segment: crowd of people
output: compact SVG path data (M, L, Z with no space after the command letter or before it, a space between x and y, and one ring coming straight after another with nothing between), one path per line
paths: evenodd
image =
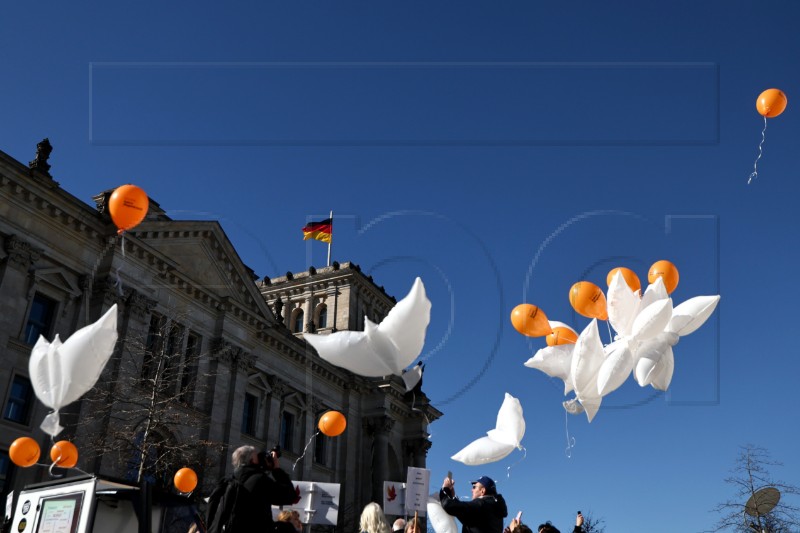
M534 533L530 526L523 523L519 514L504 528L504 521L508 514L507 506L502 494L497 493L495 481L485 475L471 482L471 500L460 500L455 493L455 481L449 476L444 479L439 497L443 509L462 523L462 533ZM422 533L421 527L416 518L408 521L399 517L390 528L387 520L380 506L373 502L364 507L360 521L360 533L414 533ZM547 521L536 528L535 533L561 533L551 522ZM583 533L584 516L578 511L572 533Z
M232 453L233 476L221 480L209 498L205 524L207 533L238 533L260 531L271 533L303 533L303 525L296 510L283 510L273 522L271 506L291 505L299 499L289 475L279 467L280 449L260 453L252 446L241 446ZM443 510L461 522L463 533L533 533L531 527L521 522L521 513L504 526L508 513L507 503L491 478L483 476L471 482L471 500L461 500L456 496L454 479L448 474L442 484L439 497ZM408 520L399 517L391 527L380 505L373 502L365 506L360 517L360 533L423 533L421 521L415 517ZM538 525L534 533L561 533L550 521ZM583 533L584 516L578 512L573 533Z

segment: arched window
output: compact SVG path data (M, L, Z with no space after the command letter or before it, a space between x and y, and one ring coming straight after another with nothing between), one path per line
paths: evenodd
M293 326L294 324L293 332L302 332L304 323L304 314L302 310L297 310L294 317L294 321Z
M327 327L327 306L323 304L319 307L318 313L317 328L321 329Z

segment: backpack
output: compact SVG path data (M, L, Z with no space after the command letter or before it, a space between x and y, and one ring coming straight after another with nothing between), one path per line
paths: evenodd
M232 476L221 479L209 497L206 517L207 533L223 533L227 530L229 530L234 518L234 513L239 495L241 484L235 477Z

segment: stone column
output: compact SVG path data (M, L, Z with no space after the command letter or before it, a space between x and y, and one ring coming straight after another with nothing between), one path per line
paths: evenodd
M380 415L363 419L364 428L372 440L372 474L371 485L372 489L371 494L372 501L381 502L383 491L383 482L388 479L388 462L389 436L396 421L385 415Z
M41 251L14 235L7 236L3 243L4 250L7 254L0 270L0 296L7 309L25 309L26 313L22 318L21 323L11 324L5 330L18 332L18 339L23 336L27 320L30 303L26 289L29 283L29 270L32 266L41 256ZM15 313L4 313L0 320L8 320L17 319L19 315Z

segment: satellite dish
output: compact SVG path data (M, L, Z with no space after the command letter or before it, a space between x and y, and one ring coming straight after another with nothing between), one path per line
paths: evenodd
M780 494L779 490L773 487L765 487L757 491L750 497L745 505L745 513L753 517L762 516L768 513L776 506L780 499Z

